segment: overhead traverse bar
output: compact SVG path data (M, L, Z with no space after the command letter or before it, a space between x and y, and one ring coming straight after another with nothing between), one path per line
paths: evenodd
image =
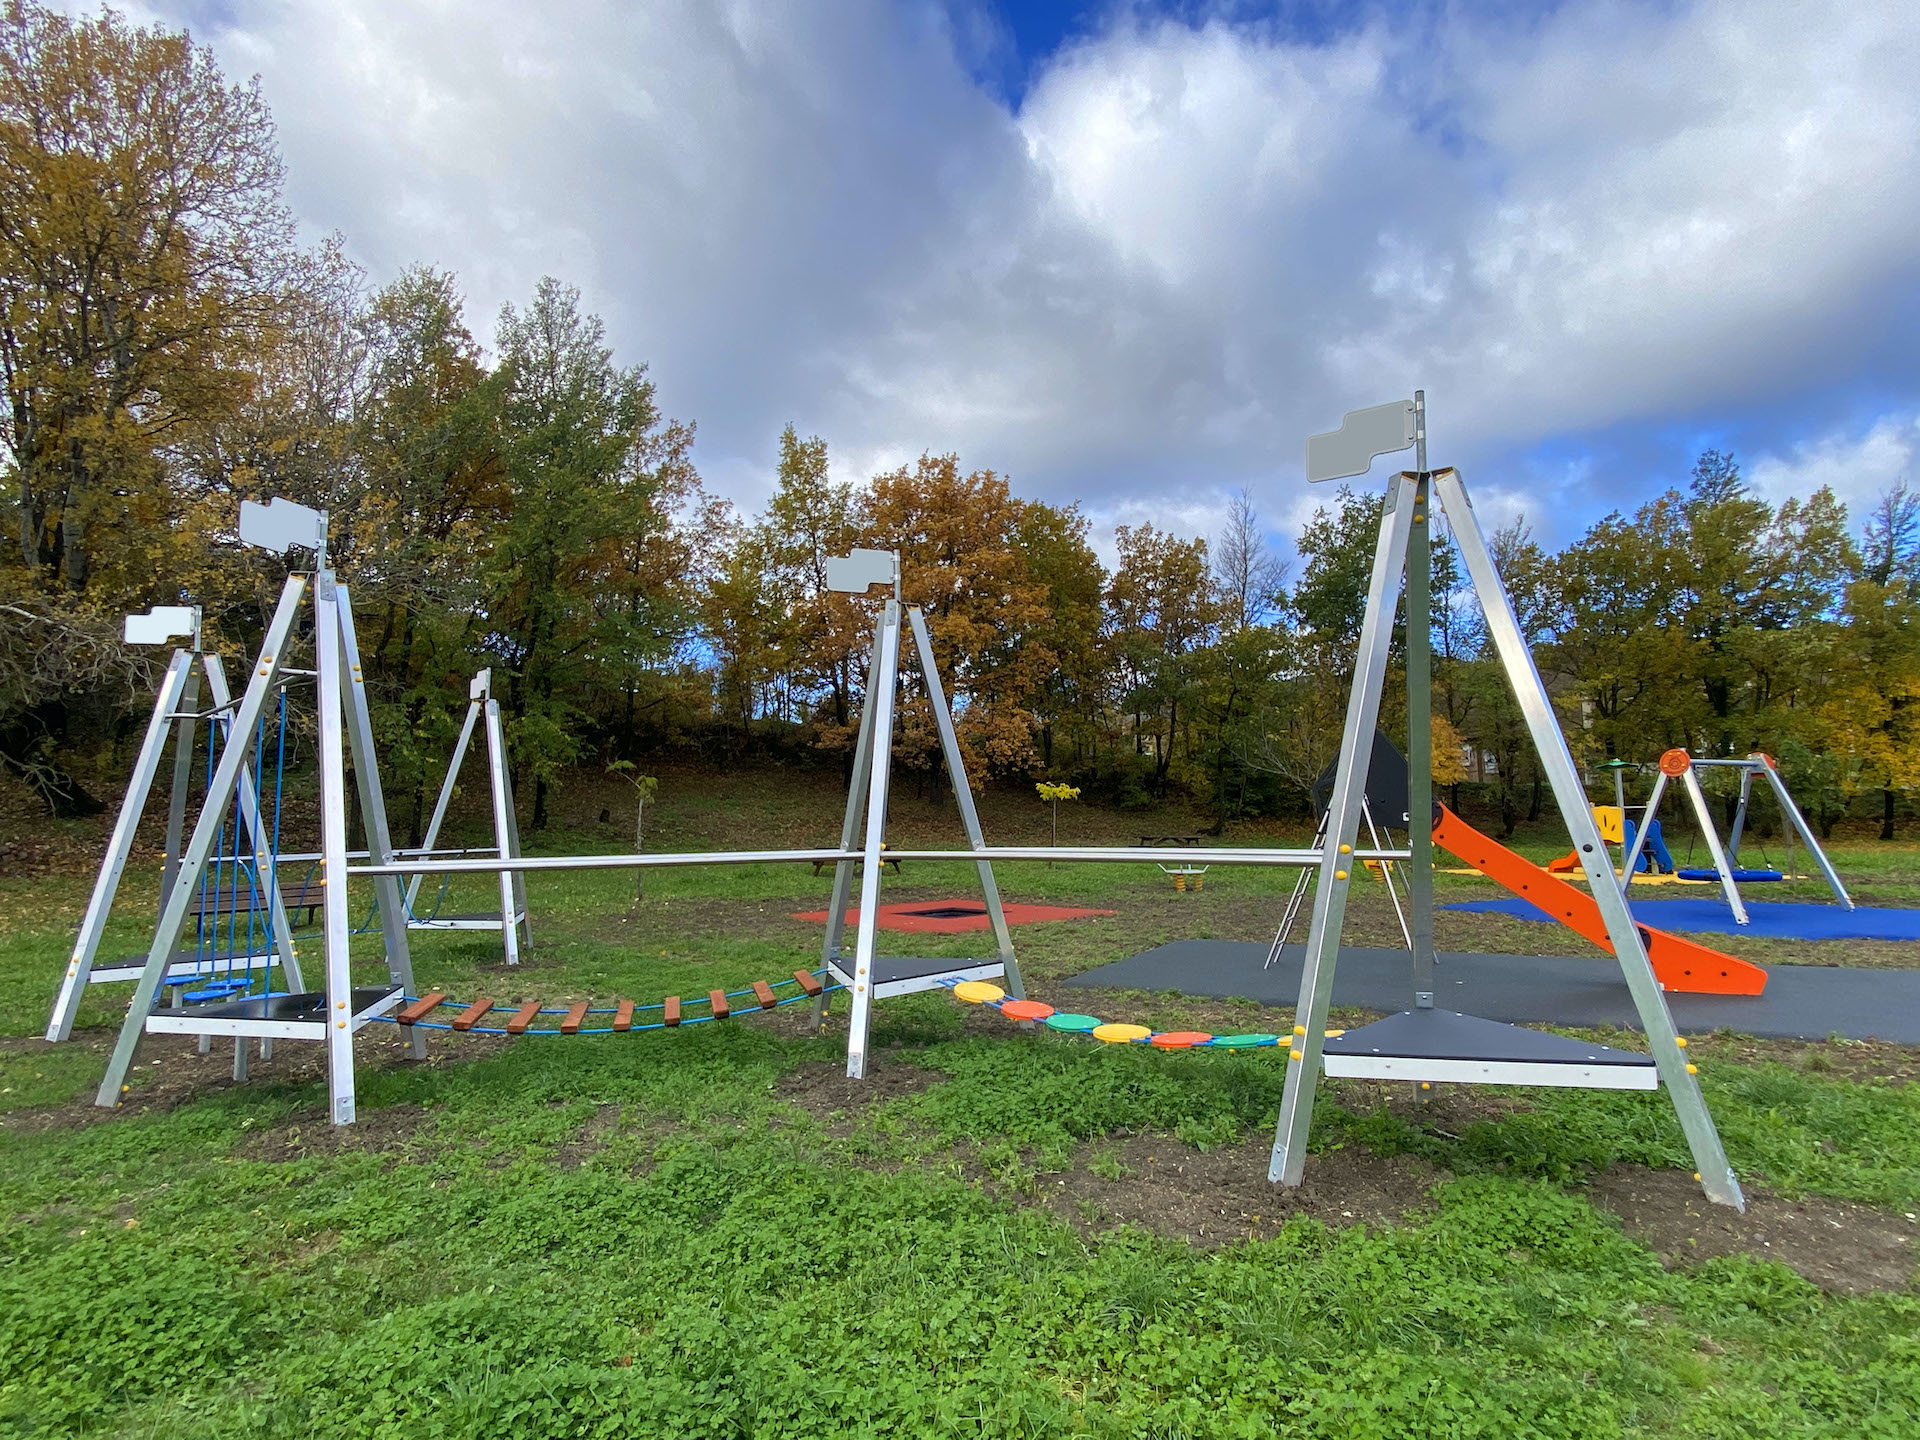
M398 876L420 873L480 873L725 864L861 860L865 852L858 850L818 849L766 851L729 851L455 859L412 859L348 867L346 873L355 878ZM988 861L1053 860L1080 863L1156 863L1173 861L1249 865L1312 866L1321 863L1321 851L1308 848L1032 847L988 847L978 850L938 849L898 849L888 846L885 860L957 861ZM1356 849L1353 856L1362 860L1407 860L1407 849Z

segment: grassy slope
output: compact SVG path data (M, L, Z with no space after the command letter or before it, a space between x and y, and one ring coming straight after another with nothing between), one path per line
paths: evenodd
M1914 1434L1920 1406L1920 1302L1909 1292L1836 1299L1777 1265L1733 1257L1672 1274L1579 1193L1582 1175L1615 1161L1680 1166L1685 1157L1661 1097L1544 1092L1449 1135L1402 1114L1321 1105L1316 1145L1411 1151L1442 1167L1435 1207L1387 1230L1293 1221L1272 1238L1200 1252L1132 1230L1090 1237L1023 1201L1078 1144L1132 1129L1221 1144L1271 1126L1282 1074L1272 1055L1167 1056L968 1028L957 1006L931 995L881 1008L883 1063L928 1066L947 1082L842 1119L789 1104L784 1079L838 1047L752 1024L636 1039L528 1041L431 1068L368 1069L358 1133L328 1130L314 1084L262 1083L92 1125L35 1123L97 1082L97 1054L16 1040L0 1056L0 1215L0 1428L22 1433L267 1435L740 1434L1269 1435ZM502 996L658 995L788 973L818 932L783 916L824 902L828 882L799 866L660 874L630 912L630 875L603 873L536 880L537 960L510 976L480 939L421 937L422 982ZM1846 1078L1816 1051L1793 1064L1713 1062L1703 1076L1736 1166L1782 1190L1920 1210L1920 1089ZM1286 879L1217 869L1202 896L1175 897L1154 873L1031 865L1002 874L1012 896L1098 903L1121 916L1021 932L1038 985L1180 932L1263 938ZM830 790L669 781L652 846L819 843L839 818ZM0 1032L35 1034L87 881L0 881ZM593 820L607 794L578 796L541 848L615 848L621 827ZM1913 850L1844 849L1841 864L1895 899L1916 867ZM1061 838L1109 841L1190 824L1079 812ZM986 820L995 838L1037 838L1039 808L996 796ZM900 894L968 894L966 867L910 866ZM902 797L901 841L951 837L937 811ZM130 884L115 940L137 949L152 882ZM105 1023L125 996L94 995L83 1023ZM1374 895L1357 928L1384 933L1392 917ZM1546 927L1521 927L1539 949L1561 948ZM1443 899L1489 888L1446 876Z

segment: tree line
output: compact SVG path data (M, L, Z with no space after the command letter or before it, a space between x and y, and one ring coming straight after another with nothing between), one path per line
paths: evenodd
M901 552L906 600L925 609L967 757L982 779L1066 779L1115 804L1188 797L1221 819L1297 813L1337 743L1382 500L1370 490L1329 494L1279 561L1249 491L1233 497L1219 535L1187 538L1147 524L1119 528L1107 567L1078 508L1018 496L1005 476L941 452L858 483L834 475L824 440L785 429L771 499L754 515L708 493L691 461L694 425L663 415L645 365L621 364L577 290L549 277L478 339L453 275L423 264L371 289L335 239L303 248L283 203L278 143L257 83L233 85L187 36L103 16L80 20L13 0L0 24L0 366L8 544L0 558L0 763L62 813L96 804L87 787L144 708L153 663L117 645L119 616L158 603L200 603L212 639L236 655L256 644L284 572L234 536L239 500L283 495L332 512L331 559L351 586L395 821L415 833L446 760L471 671L492 666L536 827L569 773L667 754L849 765L876 603L828 590L823 560L859 544ZM1550 554L1519 521L1494 537L1501 572L1581 758L1647 760L1675 744L1709 756L1770 750L1819 824L1871 809L1891 836L1902 797L1920 783L1919 497L1898 485L1858 529L1830 491L1772 506L1746 486L1732 458L1709 450L1680 485ZM1540 776L1443 530L1435 547L1435 779L1499 811L1506 830L1543 807ZM938 741L923 693L910 683L897 745L905 775L939 785ZM1404 690L1393 688L1384 723L1404 724Z

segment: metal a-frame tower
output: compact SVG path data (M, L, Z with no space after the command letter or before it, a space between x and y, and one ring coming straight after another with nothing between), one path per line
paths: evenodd
M233 1038L238 1050L248 1039L321 1041L327 1048L331 1119L344 1125L354 1119L353 1037L360 1028L399 1006L414 984L400 886L392 875L374 877L387 970L386 985L355 988L350 974L347 825L348 805L358 801L372 864L390 864L393 858L373 741L373 734L348 592L326 563L327 514L282 499L268 504L241 503L238 533L244 542L277 554L301 549L313 553L313 571L289 573L245 690L226 721L232 736L251 735L279 686L311 674L317 690L325 975L323 991L253 996L237 1002L158 1012L154 1007L230 806L241 783L247 746L232 742L222 750L198 818L162 898L162 912L95 1103L108 1108L120 1103L139 1042L147 1032ZM288 663L299 619L311 605L314 671L297 670ZM411 1043L415 1057L425 1057L425 1036L415 1031ZM351 752L356 796L349 800L345 776Z
M876 999L940 988L952 980L1003 978L1007 991L1019 998L1025 991L980 823L924 616L918 607L901 605L899 556L896 552L858 549L827 561L828 587L844 594L864 594L875 584L892 587L876 624L869 667L821 963L852 996L847 1057L847 1076L858 1079L865 1075L872 1006ZM997 958L961 961L877 955L877 923L884 863L891 748L901 661L903 618L910 629L958 807L971 850L998 951ZM846 912L853 884L856 844L862 869L856 944L852 958L842 954ZM815 1007L816 1021L824 1017L825 996Z
M246 732L232 725L232 698L220 656L202 647L200 606L156 606L145 614L126 616L123 639L129 645L153 645L188 637L189 645L175 649L156 691L153 710L45 1032L49 1043L69 1039L82 996L89 984L134 981L144 968L144 959L100 962L98 948L170 737L174 751L161 886L162 897L172 891L181 861L184 823L199 723L207 722L209 746L221 735L241 753L236 786L240 820L258 864L258 885L268 904L267 949L215 957L195 951L170 955L162 983L175 988L237 970L253 972L279 964L290 989L302 988L301 972L278 882L270 836L261 815L255 778L244 756ZM202 675L211 705L199 710Z
M1288 1069L1270 1166L1270 1180L1300 1184L1318 1078L1327 1075L1409 1080L1647 1089L1666 1086L1708 1199L1743 1210L1745 1204L1619 884L1574 761L1471 505L1463 478L1453 468L1427 468L1425 393L1347 414L1339 431L1308 439L1307 472L1310 482L1366 473L1375 457L1417 447L1417 470L1399 472L1388 483L1318 874ZM1430 724L1430 513L1436 503L1444 513L1484 615L1493 648L1514 691L1647 1037L1651 1057L1435 1009L1433 933ZM1325 1033L1371 754L1403 571L1407 582L1408 749L1414 1008L1328 1040Z
M434 854L438 837L457 786L458 778L477 726L484 728L496 855L513 860L522 854L507 759L501 704L491 695L491 668L479 671L470 683L470 702L436 804L421 842L420 854ZM498 931L502 934L505 963L514 967L533 946L523 870L501 870L498 877L501 909L496 913L441 915L437 906L431 916L419 917L415 907L426 874L414 874L405 892L409 928L424 930Z

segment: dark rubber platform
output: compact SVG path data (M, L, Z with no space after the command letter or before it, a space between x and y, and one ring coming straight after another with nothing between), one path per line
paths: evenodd
M1673 933L1716 933L1810 940L1840 939L1920 940L1920 908L1856 906L1851 911L1835 903L1758 901L1742 896L1751 921L1745 928L1738 925L1725 901L1717 895L1711 898L1642 899L1636 896L1629 904L1635 918L1644 924ZM1473 913L1497 913L1543 923L1557 923L1553 917L1520 897L1451 903L1438 908Z
M188 1013L199 1018L323 1022L327 1019L327 999L323 992L254 996L237 1002L197 1007ZM356 987L351 994L352 1012L357 1015L395 993L398 987Z
M1384 1055L1398 1058L1498 1062L1520 1064L1554 1064L1653 1067L1651 1056L1535 1030L1523 1029L1440 1008L1401 1012L1324 1041L1326 1055Z
M1834 1035L1920 1045L1920 971L1774 965L1763 996L1666 995L1677 1028L1696 1035L1722 1028L1767 1037L1821 1039ZM1582 1026L1615 1025L1638 1028L1638 1018L1618 968L1609 957L1535 957L1446 953L1439 955L1434 997L1439 1006L1492 1020ZM1261 969L1269 947L1264 943L1182 939L1072 977L1067 986L1181 992L1198 997L1242 997L1291 1008L1298 1000L1303 946L1292 943L1271 969ZM1410 960L1405 949L1344 948L1334 981L1333 1005L1391 1012L1405 1010L1412 1000Z

